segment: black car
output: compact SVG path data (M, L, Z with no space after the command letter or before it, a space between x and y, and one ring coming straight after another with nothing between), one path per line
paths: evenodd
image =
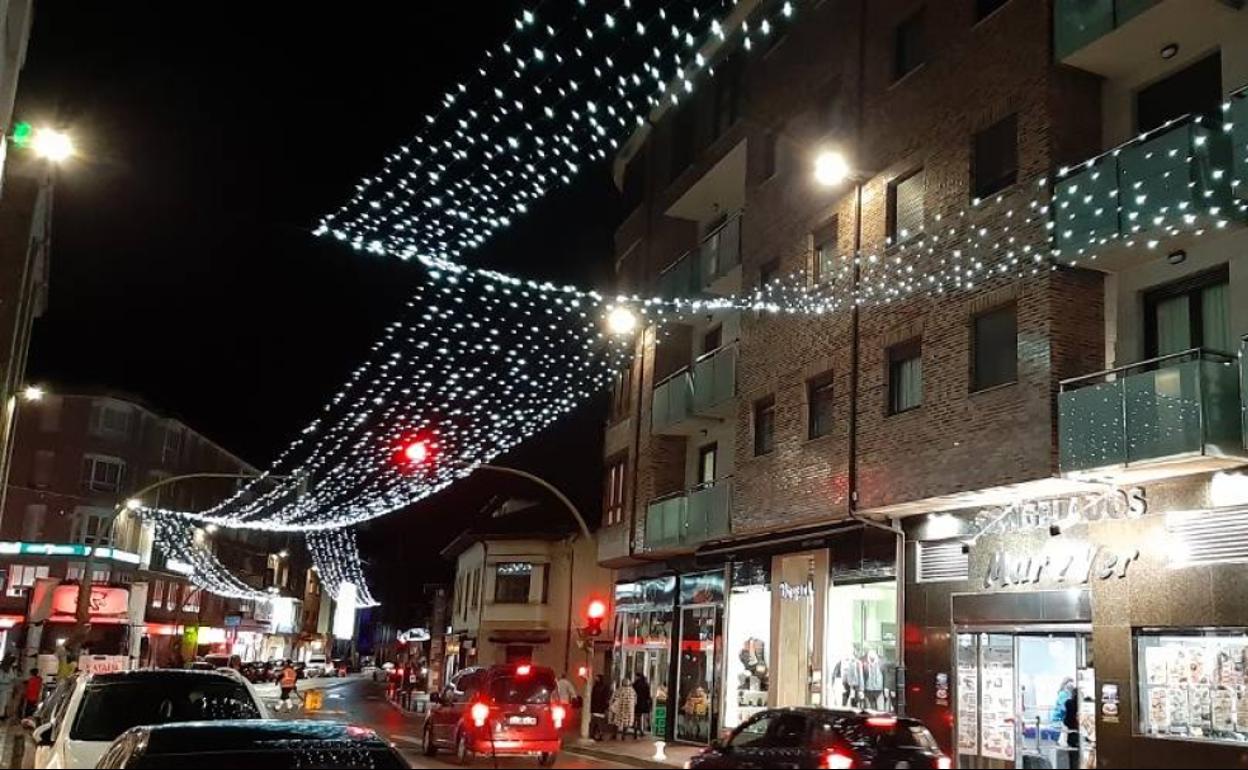
M411 767L393 747L370 729L330 722L310 721L241 720L179 723L132 728L118 737L95 767L100 768L223 768L262 768L273 770L288 768L400 769Z
M742 724L724 741L718 741L688 762L686 767L699 769L772 768L893 768L898 766L945 770L953 765L941 752L932 734L917 720L863 712L808 708L787 708L763 711Z

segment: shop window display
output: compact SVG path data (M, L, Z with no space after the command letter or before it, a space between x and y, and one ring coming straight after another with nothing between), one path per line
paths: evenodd
M1193 740L1243 743L1248 741L1248 684L1245 680L1248 667L1248 628L1229 629L1177 629L1137 631L1135 639L1137 672L1139 729L1144 734Z
M727 670L723 706L723 728L732 729L766 708L770 681L769 659L771 626L771 595L768 572L764 569L756 569L753 573L745 574L747 570L734 568L733 585L728 597L725 665Z
M681 653L679 669L679 697L680 709L677 723L676 738L683 741L708 742L714 737L712 726L715 722L716 692L717 635L721 608L713 606L683 608L681 622Z
M897 651L896 604L896 584L888 582L834 586L829 592L828 617L840 621L827 624L827 658L830 686L828 697L829 706L884 711L894 710Z

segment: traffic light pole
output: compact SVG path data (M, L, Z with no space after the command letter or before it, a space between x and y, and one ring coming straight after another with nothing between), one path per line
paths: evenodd
M585 644L586 652L586 673L583 691L583 699L581 712L580 739L580 744L592 744L593 742L590 736L592 717L592 702L594 675L593 656L593 640L587 640Z

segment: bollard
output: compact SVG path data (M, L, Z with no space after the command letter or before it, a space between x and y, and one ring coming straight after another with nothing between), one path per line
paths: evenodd
M662 762L666 762L667 758L665 752L665 741L658 740L660 741L655 741L655 752L652 758L655 761Z

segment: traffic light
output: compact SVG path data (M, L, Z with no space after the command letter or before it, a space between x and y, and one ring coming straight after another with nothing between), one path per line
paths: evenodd
M606 613L607 608L605 602L599 599L594 599L589 602L586 612L586 635L596 637L602 634L602 628Z
M428 440L424 438L410 438L400 443L395 452L395 463L402 471L411 471L426 465L432 461L434 454L434 445Z

